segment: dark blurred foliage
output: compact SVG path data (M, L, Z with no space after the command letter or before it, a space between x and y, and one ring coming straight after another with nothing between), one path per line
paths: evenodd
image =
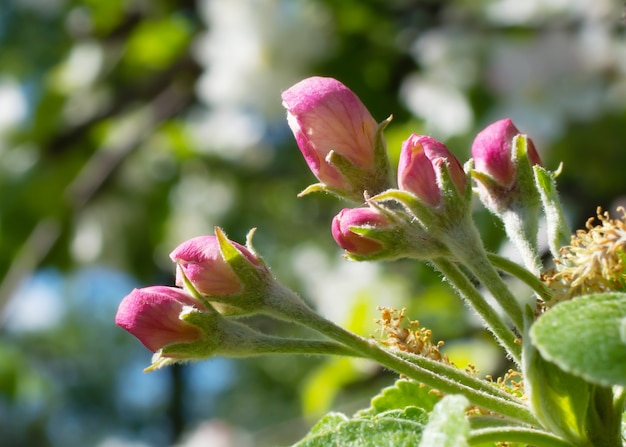
M220 226L235 240L243 241L249 228L257 227L256 245L279 278L317 306L324 272L342 277L340 254L330 238L329 221L343 205L329 196L295 198L313 180L289 132L280 105L280 91L313 74L336 77L356 92L378 120L395 115L387 134L391 159L397 158L401 141L411 132L430 133L443 140L465 162L474 134L492 120L510 115L535 141L550 170L565 162L559 185L576 228L601 205L612 210L624 194L626 87L624 28L620 21L621 10L607 1L532 5L516 12L512 1L291 0L130 0L0 0L0 308L0 437L3 446L182 445L184 435L199 426L197 441L189 439L185 445L218 445L283 445L296 440L328 405L349 412L366 405L377 389L392 382L394 377L375 368L337 360L280 357L231 361L219 359L144 375L140 370L149 364L149 352L112 323L118 302L135 286L173 282L173 267L166 256L177 243ZM453 294L427 266L400 262L381 265L379 277L400 285L393 304L409 308L407 313L433 329L437 338L461 341L461 350L482 349L492 341L469 320ZM337 300L354 300L352 317L340 322L366 334L371 332L374 309L357 311L370 300L338 295ZM489 248L496 251L502 243L502 229L482 210L476 218ZM273 333L298 334L301 329L257 318L250 323ZM494 373L506 365L490 364ZM316 253L327 260L315 265Z

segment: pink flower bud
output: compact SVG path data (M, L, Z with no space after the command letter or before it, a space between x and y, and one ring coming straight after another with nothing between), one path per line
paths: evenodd
M358 255L369 255L378 252L383 248L383 244L379 241L358 234L352 231L350 227L359 227L382 228L389 226L389 221L381 214L370 208L347 208L342 210L339 214L335 216L332 222L332 233L333 237L339 246L350 253Z
M322 77L312 77L303 80L282 93L283 106L287 109L287 120L307 163L314 174L320 181L330 187L344 189L348 186L348 182L337 169L325 160L331 150L344 157L361 170L369 171L373 169L375 161L374 154L378 124L357 96L343 84L335 79Z
M200 294L208 296L229 295L240 292L242 288L241 282L231 267L224 259L220 250L219 243L216 236L210 235L194 238L182 243L171 252L170 258L179 265L176 280L176 285L183 286L182 271ZM249 250L237 243L230 241L251 263L258 265L259 261Z
M515 175L515 168L512 157L512 145L514 137L521 133L515 126L510 118L506 118L495 122L488 126L477 135L472 145L472 154L474 161L476 171L483 172L489 175L502 185L508 186L514 181ZM531 165L541 165L541 161L539 156L531 139L528 139L527 154Z
M412 134L402 145L398 169L398 184L400 189L411 192L428 205L435 206L439 205L442 195L437 178L437 170L441 164L447 162L450 175L458 191L464 193L466 186L466 175L461 164L455 156L448 150L444 144L428 136Z
M188 295L181 289L163 286L153 286L134 290L121 301L116 316L116 324L135 336L145 346L153 352L173 343L185 343L197 341L202 337L200 329L183 321L179 317L184 307L189 306L203 309L202 304Z

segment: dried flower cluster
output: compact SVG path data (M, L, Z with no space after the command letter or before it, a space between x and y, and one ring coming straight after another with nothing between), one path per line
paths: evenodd
M441 353L440 348L444 345L444 341L432 342L432 330L421 327L419 321L415 320L407 320L405 315L406 309L399 310L380 306L381 318L376 321L380 325L381 343L390 348L422 356L447 364L452 365L447 355Z
M554 298L548 303L541 303L543 308L550 307L559 302L584 294L614 291L623 291L626 285L626 265L625 261L626 253L626 210L622 207L617 208L622 214L621 219L611 219L608 212L604 212L598 207L597 216L588 219L585 226L586 230L580 229L572 236L570 245L562 247L559 257L555 261L555 268L545 273L542 278L554 292ZM594 226L596 219L601 223Z

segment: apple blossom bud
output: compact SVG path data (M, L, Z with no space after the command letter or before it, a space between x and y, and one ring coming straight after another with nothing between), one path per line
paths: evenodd
M225 260L222 254L217 237L212 235L194 238L182 243L170 254L170 258L180 266L177 270L176 284L180 286L184 285L182 274L184 274L198 292L206 296L231 295L240 292L243 286L241 281L231 267ZM235 242L230 243L252 264L259 265L259 260L245 247Z
M441 188L437 172L442 168L442 164L447 164L451 179L459 193L464 194L466 187L467 178L462 166L456 157L448 150L444 144L428 136L412 134L402 145L398 169L398 184L400 189L411 192L421 200L427 204L434 207L440 204L442 196Z
M472 145L472 152L474 168L471 173L476 183L478 196L487 209L503 221L506 233L519 250L526 268L537 274L543 269L537 243L537 238L540 214L540 194L539 189L541 184L536 176L541 174L534 167L541 167L541 161L531 139L521 134L510 118L506 118L493 123L478 133ZM549 228L554 228L551 222Z
M166 286L153 286L134 290L121 301L116 316L116 324L138 338L140 342L154 353L163 347L176 343L189 343L200 340L202 336L200 329L180 319L180 314L186 306L203 310L203 305L180 289Z
M342 83L332 78L320 77L310 77L299 82L282 93L283 104L287 111L287 120L305 160L314 174L324 185L362 199L364 190L356 191L378 171L384 171L382 177L386 184L386 154L384 163L377 160L377 145L384 145L379 125L358 97ZM329 160L330 151L346 160L349 167L341 169ZM373 194L381 191L382 185L366 185Z
M509 117L495 122L488 126L477 135L472 145L472 155L476 171L488 174L502 186L510 186L515 179L516 169L513 158L513 140L520 132ZM527 155L531 165L540 165L542 164L539 156L531 139L527 139Z
M342 209L339 214L335 216L332 222L332 233L333 237L339 246L351 254L362 255L369 255L381 251L384 247L382 242L363 235L358 234L353 231L353 227L380 228L388 227L390 224L386 217L371 208Z

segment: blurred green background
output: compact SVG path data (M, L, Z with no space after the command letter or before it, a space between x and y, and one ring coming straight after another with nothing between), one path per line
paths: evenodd
M313 180L286 124L279 93L304 77L318 75L337 77L360 96L377 120L395 116L386 133L391 158L396 161L401 142L411 133L427 133L442 141L464 162L475 133L494 120L510 116L534 141L548 169L565 163L559 186L576 229L600 206L612 211L624 200L626 161L626 29L621 2L610 0L422 0L0 0L0 442L3 447L244 446L289 445L301 437L320 415L332 408L349 413L364 407L379 388L392 383L395 377L367 362L341 359L274 357L235 361L220 359L143 374L151 353L113 323L117 304L133 287L173 283L174 268L167 255L180 241L221 228L242 243L249 228L257 227L256 245L278 277L329 318L366 336L376 331L377 305L408 307L407 315L431 328L460 366L471 360L486 375L503 371L497 349L444 283L427 266L406 262L383 264L345 262L330 236L329 221L346 204L322 195L295 198ZM510 253L499 226L477 205L476 218L488 248ZM299 334L298 328L257 317L249 323L272 333Z

